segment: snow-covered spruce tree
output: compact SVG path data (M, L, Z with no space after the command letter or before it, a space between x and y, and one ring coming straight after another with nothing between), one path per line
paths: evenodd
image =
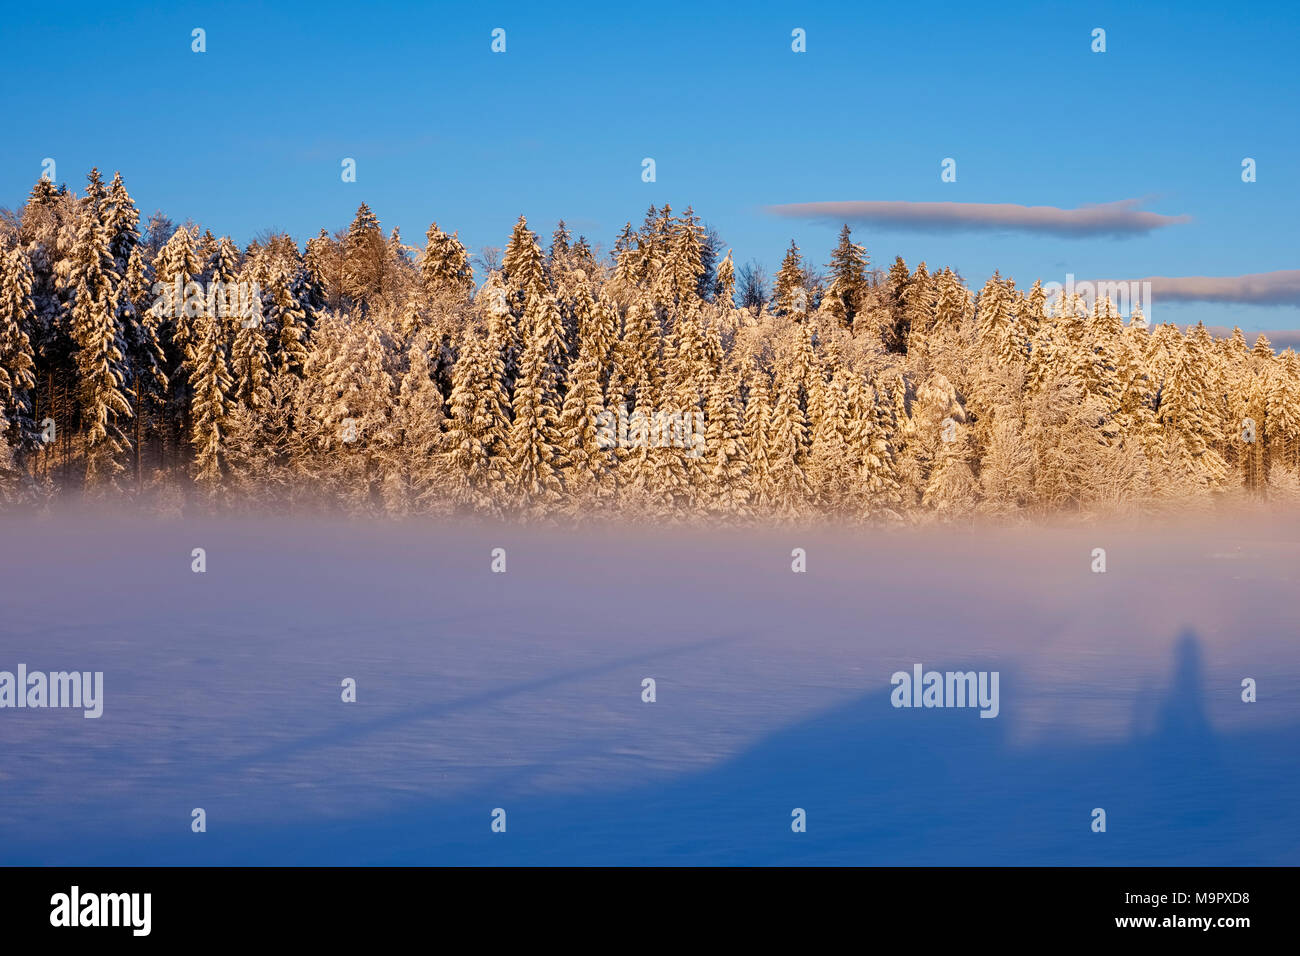
M237 324L231 349L230 369L233 381L232 399L239 404L255 409L260 409L270 401L271 362L267 342L263 333L262 308L259 297L254 307L255 313Z
M1115 368L1118 358L1117 353L1123 333L1122 319L1108 296L1101 296L1095 301L1091 318L1087 325L1085 354L1082 366L1082 379L1088 394L1099 397L1108 408L1115 404Z
M604 272L588 239L584 235L579 235L570 252L569 263L572 270L582 272L589 282L596 282L603 278Z
M226 467L227 502L237 510L255 513L276 510L293 503L294 475L292 464L296 436L292 428L295 397L301 382L295 375L277 374L270 379L268 403L259 408L236 404L229 407L223 439Z
M0 259L0 417L0 439L17 459L21 460L23 451L34 447L39 432L34 419L35 357L27 330L35 327L36 309L32 296L33 276L29 257L21 247L14 247Z
M736 278L732 250L728 249L727 254L718 265L715 289L715 302L724 309L729 311L735 309L735 300Z
M622 315L616 302L602 290L597 300L592 335L583 339L591 342L600 365L602 387L608 388L611 378L622 321Z
M887 351L897 353L905 351L908 335L906 305L906 293L911 281L911 274L901 256L896 256L895 260L886 274L882 290L884 311L887 318L880 331L882 343Z
M23 474L16 462L13 451L7 442L4 431L0 431L0 508L11 505L20 500L22 496ZM5 427L4 409L0 407L0 429Z
M838 301L838 306L832 306L837 316L841 316L845 327L852 327L857 314L864 305L868 286L866 271L870 261L864 247L853 242L850 227L846 223L841 230L837 245L833 251L828 266L831 282L829 295Z
M557 304L552 296L530 298L531 328L512 402L513 418L508 435L507 479L520 512L527 515L544 513L561 498L560 468L563 462L559 424L560 399L558 394L563 335Z
M631 448L620 460L619 472L629 512L635 516L661 520L676 520L698 504L698 486L693 477L697 469L688 466L688 461L695 465L696 459L689 457L699 446L699 431L694 431L697 420L683 421L681 428L686 437L683 441L675 439L676 430L672 413L665 411L652 400L637 397L657 394L650 383L643 377L633 390L634 399L629 428ZM684 442L690 442L691 448L682 447Z
M640 237L632 233L630 223L625 228L625 235L621 236L612 253L614 261L613 270L606 288L610 298L622 308L627 306L639 292L638 278L642 254Z
M1033 503L1041 509L1079 509L1113 496L1116 482L1128 490L1137 479L1134 468L1143 458L1124 445L1108 445L1102 427L1107 409L1102 398L1088 393L1079 376L1064 365L1050 372L1039 389L1033 392L1025 408L1024 439L1033 452Z
M448 235L440 230L436 222L431 224L426 234L426 246L420 262L420 272L424 290L430 299L450 305L462 304L468 301L474 289L473 274L468 255L457 234Z
M777 514L783 517L795 517L804 510L812 493L812 487L806 471L807 426L804 412L799 401L800 377L786 368L778 373L776 385L777 394L769 432L770 440L768 458L774 479L774 503Z
M304 371L304 388L299 393L310 402L305 411L314 421L301 427L315 435L316 456L312 466L322 486L351 513L374 513L383 506L382 490L385 460L391 453L395 382L387 361L392 353L391 343L380 326L353 314L337 318L332 334L322 337L319 349L314 335Z
M706 463L708 475L704 498L710 510L717 515L731 517L744 517L749 514L751 494L748 456L740 413L737 404L739 392L739 376L719 375L713 379L709 391L706 411L707 427L702 447L690 450L699 453Z
M776 506L778 499L778 477L775 473L771 459L772 409L771 386L768 374L751 361L746 366L744 376L746 395L743 418L743 434L748 460L752 508L758 513L765 513Z
M1201 340L1193 330L1185 337L1183 350L1176 365L1161 389L1158 414L1165 436L1168 458L1179 470L1181 481L1171 475L1165 480L1185 486L1186 493L1218 491L1225 486L1228 475L1226 463L1213 444L1224 439L1227 425L1215 407L1209 382L1211 371ZM1234 427L1232 433L1235 437L1239 430Z
M262 333L276 371L294 373L302 369L308 353L308 344L311 326L309 316L299 296L305 291L300 272L290 272L282 268L276 268L270 273L268 286L258 292L264 329Z
M700 300L699 292L701 280L706 271L704 260L704 231L692 209L688 207L684 214L671 224L666 270L670 284L671 302L682 309L698 304Z
M500 366L499 358L494 361L488 342L472 328L467 328L459 346L459 355L453 370L453 385L450 397L450 413L446 425L443 456L450 501L460 511L491 513L499 510L502 490L505 484L504 466L507 431L509 427L508 406L497 372Z
M1035 280L1029 292L1019 297L1016 304L1015 312L1017 341L1026 345L1033 341L1039 330L1047 320L1047 297L1040 280Z
M577 355L582 347L587 347L593 360L597 363L598 372L603 368L616 335L616 325L593 296L590 285L585 279L575 282L569 310L572 318L570 333L569 354Z
M928 337L928 353L934 358L936 370L947 376L952 376L955 370L946 360L961 362L965 346L969 337L973 312L971 293L951 269L945 268L936 274L934 282L936 296L934 324Z
M1271 435L1276 447L1275 462L1283 468L1300 478L1300 358L1293 349L1289 348L1278 357L1278 366L1272 379L1273 385L1268 397L1268 418L1273 424Z
M665 356L665 404L671 411L686 415L703 410L712 376L708 358L705 353L705 338L702 326L702 318L697 308L690 308L678 314L674 323L672 337Z
M890 410L880 401L871 385L850 374L848 379L847 396L851 417L847 451L851 468L850 479L853 483L847 493L849 503L855 505L862 516L872 518L898 519L902 514L902 492L890 436Z
M774 296L778 313L790 315L800 320L809 309L808 292L804 287L804 271L802 259L797 244L792 240L787 250L775 279Z
M852 466L850 442L851 423L849 415L847 384L850 373L843 365L837 365L829 382L818 376L810 400L811 437L808 458L808 475L816 503L822 511L834 513L844 508L855 477Z
M17 240L27 254L32 270L31 297L36 310L34 320L27 330L36 363L36 388L31 394L34 418L39 421L52 417L57 423L61 440L73 433L71 398L75 391L73 348L66 322L65 301L72 293L66 282L67 250L75 236L75 203L70 196L60 194L52 184L42 178L34 187L22 213ZM47 475L57 453L68 450L66 440L44 446L32 463L34 468L44 468Z
M217 239L210 230L205 229L195 247L195 254L202 267L202 273L196 278L199 282L205 285L212 280L211 266L216 256L219 244Z
M648 295L641 295L629 305L625 314L620 337L614 348L614 369L607 394L612 406L623 402L637 402L648 411L653 411L661 393L661 375L662 334L654 307Z
M600 366L594 354L595 347L585 341L568 372L568 387L560 410L559 427L560 445L564 459L562 478L567 494L569 507L580 512L608 494L611 489L612 476L613 444L617 439L617 422L600 417L606 411L600 379ZM609 410L611 416L616 416L618 410Z
M1026 344L1019 339L1019 325L1014 310L1014 299L1010 285L995 271L980 293L977 305L977 316L979 343L985 352L1004 362L1024 361Z
M185 307L185 301L192 291L198 293L197 287L192 290L190 284L201 279L203 268L194 249L192 232L180 226L161 248L153 264L154 277L161 294L154 303L158 317L163 321L164 337L175 345L178 355L168 357L179 364L192 337L190 332L191 320L195 317Z
M123 280L118 287L117 302L118 322L124 337L126 378L124 385L132 407L133 478L137 494L142 490L144 477L143 448L148 438L158 432L158 420L166 402L169 381L165 372L166 356L160 336L161 319L151 312L150 277L144 261L142 245L135 243L130 246Z
M1242 486L1248 491L1257 494L1264 494L1268 486L1270 465L1269 452L1271 425L1268 418L1268 396L1272 386L1267 373L1261 369L1258 374L1253 375L1245 385L1246 398L1239 428L1239 436L1242 446L1238 458L1239 473Z
M1146 337L1147 332L1129 327L1116 343L1113 354L1114 362L1114 381L1111 400L1113 430L1119 443L1133 448L1141 455L1143 468L1148 472L1142 484L1149 485L1151 461L1158 460L1160 453L1159 426L1156 417L1156 391L1142 357L1142 340L1138 336Z
M220 493L224 471L223 435L230 406L229 396L233 384L228 370L224 332L220 318L204 313L195 319L187 366L187 377L191 387L191 440L194 450L193 475L201 489L212 499Z
M364 201L359 207L342 244L343 261L340 280L343 294L364 313L372 307L380 304L391 262L391 250L383 235L377 218Z
M935 285L923 260L913 273L902 293L902 318L900 328L906 328L905 350L910 356L917 352L916 360L924 359L929 335L934 325L937 296Z
M97 172L92 170L88 195L81 201L77 236L70 262L69 283L73 293L69 306L69 320L76 353L78 404L84 431L85 474L87 487L111 486L124 467L122 460L128 443L120 424L131 416L131 408L122 391L125 378L125 345L118 321L118 278L108 247L108 233L103 221L103 183L96 188Z
M959 517L973 510L978 500L978 483L971 468L972 454L969 430L962 424L956 424L952 440L942 443L934 461L922 500L923 506L944 517Z
M546 258L546 266L548 274L554 278L560 273L566 271L572 235L562 218L558 223L552 235L551 243Z
M208 312L219 319L227 339L233 338L249 317L241 313L241 305L250 298L248 290L241 296L238 284L240 280L239 249L230 238L223 237L214 245L205 267L207 278L206 300Z
M974 507L977 489L970 467L972 448L965 406L953 385L940 373L935 373L918 387L912 407L912 436L909 451L915 462L921 485L923 506L960 514ZM948 471L935 481L941 460Z
M476 294L474 305L487 330L486 346L494 357L494 362L499 364L501 375L499 385L508 398L513 394L514 384L518 374L525 336L523 312L517 313L511 308L509 290L501 272L493 271Z
M383 495L386 510L389 514L404 515L417 510L440 510L446 501L439 458L442 451L443 396L432 376L428 340L420 336L407 352L407 368L399 386L391 427L392 439L386 450Z
M522 315L530 299L544 297L549 291L546 278L545 259L535 234L528 228L526 218L521 215L515 226L504 252L502 261L510 307L517 314Z
M115 172L104 201L103 218L108 234L109 252L115 262L115 271L119 277L125 277L130 259L140 246L141 240L139 229L139 211L125 187L120 172Z
M326 230L322 229L319 234L307 241L303 258L303 269L310 300L302 304L314 315L324 311L327 307L337 310L342 308L341 280L342 258L341 246L330 237Z

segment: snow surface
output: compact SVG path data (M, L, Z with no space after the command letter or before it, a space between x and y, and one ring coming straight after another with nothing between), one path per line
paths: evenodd
M78 711L0 709L0 864L1300 864L1300 652L1296 592L1300 563L1300 518L1277 516L1105 527L715 531L699 528L553 530L281 519L205 522L98 517L0 520L0 670L104 670L104 716L90 721ZM916 663L935 670L999 670L1002 713L891 708L889 676ZM490 573L490 550L507 548L508 573ZM808 573L791 573L791 548L807 549ZM1259 703L1240 701L1242 677L1258 681ZM1107 549L1107 573L1091 573L1093 547ZM190 832L193 807L207 810L207 833ZM1090 831L1092 808L1107 810L1107 833ZM791 833L791 810L807 810L807 833ZM358 682L357 703L340 701L343 677ZM642 678L656 678L657 702L641 702ZM207 573L191 573L194 547L206 548ZM507 833L490 832L495 807L507 810Z

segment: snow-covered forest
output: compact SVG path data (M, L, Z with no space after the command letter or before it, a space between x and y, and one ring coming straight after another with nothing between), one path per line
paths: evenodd
M0 505L23 509L73 497L132 500L162 512L332 508L355 514L478 514L527 519L562 517L888 520L1185 506L1237 496L1300 497L1300 359L1236 331L1226 338L1124 315L1104 296L1091 306L995 274L976 290L950 268L895 262L879 270L845 225L825 264L792 245L771 284L757 265L745 265L693 212L651 207L639 229L627 224L607 254L560 224L545 245L521 216L503 249L469 250L435 223L414 247L362 205L348 229L297 243L288 235L265 233L243 249L191 222L178 226L159 212L145 223L118 175L108 184L93 170L81 195L41 179L21 210L0 216Z

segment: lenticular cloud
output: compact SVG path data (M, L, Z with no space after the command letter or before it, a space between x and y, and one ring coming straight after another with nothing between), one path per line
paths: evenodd
M789 218L816 219L891 227L900 230L926 232L1018 232L1072 238L1108 236L1116 237L1142 235L1157 229L1190 221L1189 215L1171 216L1138 209L1141 200L1127 199L1074 209L1013 204L889 201L848 201L790 204L768 207L772 214Z

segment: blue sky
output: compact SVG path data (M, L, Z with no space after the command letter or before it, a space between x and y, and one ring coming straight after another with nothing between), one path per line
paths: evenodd
M1296 104L1300 90L1292 56L1300 15L1295 4L1031 4L744 4L743 13L659 0L652 4L321 4L25 5L5 12L6 65L0 103L8 122L0 162L0 205L19 206L50 156L60 179L79 191L90 166L121 170L141 209L194 220L243 242L270 226L300 238L347 224L361 200L415 244L433 219L471 246L502 245L520 212L546 236L559 218L607 247L625 220L639 221L649 204L693 205L742 260L757 259L773 270L791 237L819 264L826 261L836 228L824 222L775 216L766 207L779 204L863 201L1005 203L1066 208L1139 198L1143 210L1191 220L1123 238L854 227L874 260L953 265L976 285L997 267L1025 286L1034 279L1229 276L1299 268ZM1156 320L1274 329L1300 327L1300 308L1286 306L1157 302ZM1241 182L1242 158L1257 160L1258 181ZM206 29L207 53L190 52L194 27ZM341 182L342 158L357 160L357 182ZM957 182L940 182L940 162L957 160ZM791 30L806 30L807 53L791 52ZM495 27L506 29L506 53L489 50ZM645 156L656 159L656 183L640 179ZM1095 27L1106 29L1106 53L1090 50Z

